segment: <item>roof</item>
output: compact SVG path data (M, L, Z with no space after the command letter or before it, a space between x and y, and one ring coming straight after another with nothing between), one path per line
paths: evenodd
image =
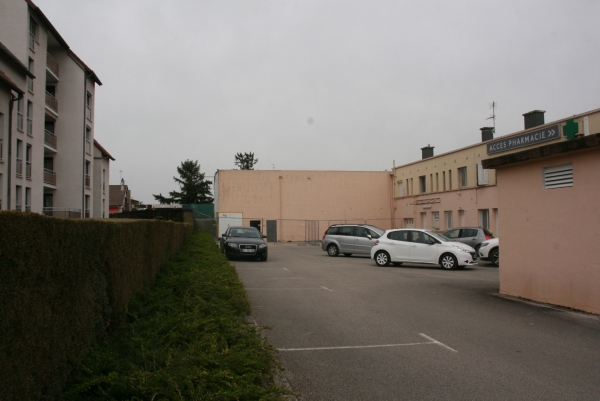
M5 71L0 70L0 81L4 82L9 87L20 95L24 95L24 91L18 87L18 85L11 80L4 72Z
M127 185L124 185L124 190L121 190L121 184L117 185L109 185L109 206L117 205L121 206L125 206L125 200L127 193L128 189Z
M22 72L32 78L35 78L35 75L30 71L29 71L28 67L19 60L1 41L0 43L0 53L3 54Z
M115 158L110 155L96 140L94 140L94 144L101 152L103 156L109 158L114 161L115 161Z
M35 11L37 15L44 23L52 34L62 46L66 48L69 54L90 76L98 85L102 85L102 83L97 76L94 71L85 64L70 48L70 47L54 27L38 6L34 4L32 0L25 0L31 8Z
M489 169L493 169L517 163L535 160L546 157L562 155L563 154L595 148L600 149L600 133L584 136L580 138L551 144L519 152L509 154L488 159L482 160L483 168Z

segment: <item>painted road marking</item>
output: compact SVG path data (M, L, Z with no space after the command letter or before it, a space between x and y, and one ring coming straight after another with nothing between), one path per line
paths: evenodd
M333 291L323 287L305 287L303 288L246 288L246 290L263 291L275 291L294 290L322 290L324 289L328 291Z
M295 351L306 351L329 350L352 349L380 348L389 347L416 346L419 345L428 345L432 344L440 346L444 348L453 352L457 353L459 352L434 339L420 332L419 335L431 341L426 342L407 343L393 344L370 345L352 346L323 347L299 348L278 348L278 351L286 352Z

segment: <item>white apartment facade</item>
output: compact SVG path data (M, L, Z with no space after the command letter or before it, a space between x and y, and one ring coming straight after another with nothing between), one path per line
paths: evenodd
M109 179L109 161L115 159L94 140L94 106L96 85L103 85L94 72L75 54L38 7L31 0L7 0L0 2L0 138L0 210L23 210L60 217L108 217L108 190L100 191Z

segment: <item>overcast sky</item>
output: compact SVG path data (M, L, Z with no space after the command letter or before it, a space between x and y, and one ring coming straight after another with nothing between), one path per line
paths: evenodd
M173 180L178 165L186 159L197 160L210 180L217 169L233 169L236 152L253 152L259 160L255 169L381 171L420 159L422 147L432 144L436 155L481 141L480 128L492 125L490 103L497 102L496 137L523 130L523 114L536 109L546 110L546 123L600 107L600 0L393 1L307 0L298 1L102 0L34 0L72 49L98 76L104 84L95 90L95 139L117 159L111 163L111 184L118 184L122 175L137 200L156 204L152 195L180 189Z

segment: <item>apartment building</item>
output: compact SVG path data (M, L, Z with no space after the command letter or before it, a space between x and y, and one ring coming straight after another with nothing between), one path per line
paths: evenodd
M94 107L96 86L103 85L94 72L76 55L39 8L31 0L13 0L0 2L0 144L0 183L1 209L29 211L60 217L108 217L108 191L101 192L109 178L109 162L114 159L94 138Z
M600 128L600 110L595 110L549 123L544 122L544 110L535 110L524 115L524 130L495 139L493 137L493 128L487 127L481 128L481 142L470 146L435 156L431 145L421 148L423 159L393 168L394 196L394 216L398 227L416 227L442 231L461 226L479 226L490 230L499 237L501 229L499 214L496 170L484 168L482 161L493 157L510 154L539 147L543 145L566 141L570 127L578 126L577 136L589 135L590 131L597 132Z

